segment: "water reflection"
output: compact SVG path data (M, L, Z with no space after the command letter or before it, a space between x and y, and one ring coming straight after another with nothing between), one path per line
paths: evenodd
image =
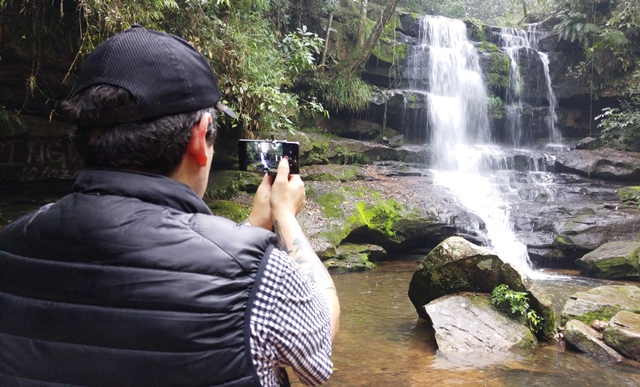
M418 264L414 262L385 262L376 269L368 272L333 275L340 295L342 313L340 331L335 341L333 359L336 370L328 386L559 386L567 387L580 386L640 386L640 367L635 363L609 364L600 362L585 355L566 350L555 344L542 344L534 351L492 354L445 354L438 351L433 330L417 314L407 295L410 279ZM584 290L601 284L589 280L576 278L565 273L557 280L549 279L541 282L541 286L545 287L556 304L556 309L561 309L567 297L577 291Z

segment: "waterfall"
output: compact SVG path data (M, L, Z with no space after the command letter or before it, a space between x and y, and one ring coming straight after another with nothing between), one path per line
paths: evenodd
M547 131L545 135L551 143L557 144L561 142L561 137L556 125L558 119L556 114L557 102L552 86L549 70L549 59L546 53L539 51L539 40L538 25L534 24L528 27L527 31L521 29L501 27L498 31L500 46L510 59L509 85L505 102L506 124L514 147L525 145L531 145L532 139L526 136L521 131L525 124L523 120L525 114L525 97L524 90L538 90L542 85L525 84L522 75L523 71L520 67L522 56L533 53L538 57L543 70L545 95L547 107L546 112L542 119Z
M426 92L428 96L428 129L430 133L430 143L433 154L434 183L448 188L460 205L477 215L483 220L491 250L515 268L527 274L532 273L526 246L516 238L510 218L510 205L503 197L510 192L509 178L491 169L487 158L495 160L502 158L502 149L490 143L490 125L487 106L488 99L476 49L467 38L466 27L463 22L442 17L425 16L420 19L421 23L419 43L410 59L410 88L417 93Z
M440 17L423 17L421 21L421 29L419 37L418 55L413 56L411 69L422 69L426 60L428 83L427 88L429 108L428 112L429 124L438 130L432 130L430 140L434 152L432 164L443 170L459 170L466 168L462 164L466 161L459 156L461 148L480 143L488 143L490 136L487 109L488 96L482 77L475 47L467 40L464 22ZM410 86L416 90L423 86L415 82ZM410 79L419 79L419 76L414 76ZM473 166L467 164L466 169Z

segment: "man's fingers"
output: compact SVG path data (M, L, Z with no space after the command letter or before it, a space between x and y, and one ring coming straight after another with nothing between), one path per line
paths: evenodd
M289 157L285 156L280 161L278 165L276 179L280 178L280 179L284 178L288 180L290 171L288 158Z
M273 183L273 177L267 173L265 173L262 180L261 184L265 184L270 187Z

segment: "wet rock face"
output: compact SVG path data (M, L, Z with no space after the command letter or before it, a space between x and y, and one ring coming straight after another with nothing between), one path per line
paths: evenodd
M602 340L602 335L594 329L579 320L570 320L565 327L564 336L566 342L579 350L590 354L604 361L617 362L622 361L622 356L614 350L605 344Z
M640 362L640 314L630 312L625 310L619 312L611 319L610 323L603 333L603 338L606 344L625 356Z
M624 356L636 360L640 360L640 309L640 288L635 286L601 286L585 292L579 292L573 295L566 303L562 313L562 322L565 326L564 331L564 338L567 343L581 351L606 361L620 362ZM601 328L602 334L596 328Z
M598 148L591 151L587 150L576 150L558 155L555 162L555 168L557 172L564 172L608 180L627 181L640 181L640 153L636 152L623 152L608 148Z
M409 289L409 297L421 317L428 319L423 307L431 301L448 294L463 292L469 292L490 293L499 283L504 283L501 271L503 265L507 266L505 270L515 270L503 263L498 256L483 248L474 245L459 237L450 237L440 244L428 254L414 274Z
M448 295L468 292L490 294L499 284L507 284L511 290L521 292L527 292L530 302L530 306L543 318L542 337L551 338L555 332L555 324L556 318L552 303L544 293L527 277L523 276L497 256L484 248L475 245L460 237L450 237L434 248L425 258L415 272L409 286L408 294L420 317L429 320L434 317L425 309L426 305L439 298Z
M517 348L531 348L537 344L537 340L525 324L508 316L491 305L490 296L485 294L459 294L441 297L431 302L425 306L426 313L431 317L439 350L445 352L497 352Z
M640 279L640 242L630 241L617 241L604 244L576 261L577 266L580 270L581 275L598 278L613 279L623 279L630 278Z
M585 292L576 292L565 304L561 314L561 325L567 324L571 320L579 320L586 324L591 324L594 320L608 321L621 310L625 310L634 313L640 313L640 287L634 286L627 286L614 285L610 286L602 286L591 289Z

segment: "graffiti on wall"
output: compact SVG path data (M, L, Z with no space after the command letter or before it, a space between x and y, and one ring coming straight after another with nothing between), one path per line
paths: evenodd
M48 137L30 136L17 136L0 139L0 181L35 181L57 179L73 179L80 167L81 163L74 151L70 138L64 136Z

